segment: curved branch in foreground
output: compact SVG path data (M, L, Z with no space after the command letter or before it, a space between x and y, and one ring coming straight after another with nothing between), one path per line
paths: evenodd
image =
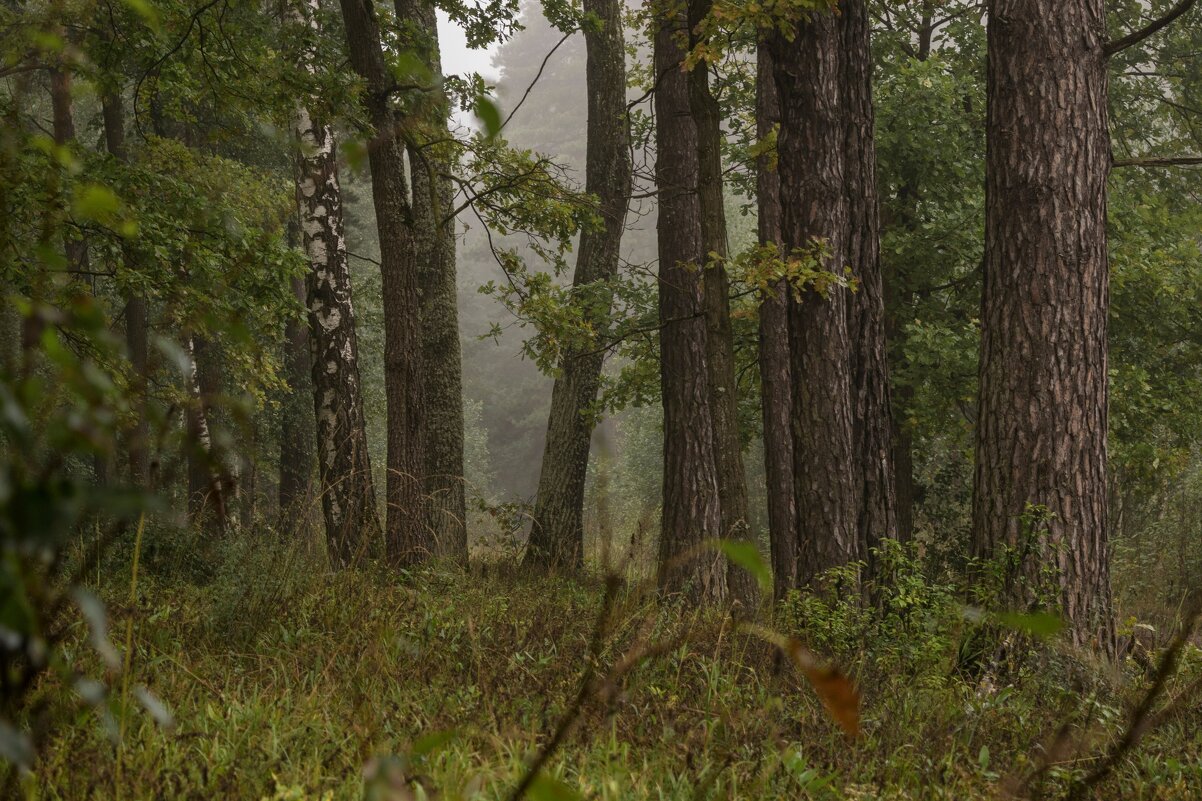
M1166 15L1131 33L1119 39L1109 42L1105 46L1105 56L1111 56L1140 42L1158 32L1172 23L1191 9L1195 4L1196 0L1180 0Z

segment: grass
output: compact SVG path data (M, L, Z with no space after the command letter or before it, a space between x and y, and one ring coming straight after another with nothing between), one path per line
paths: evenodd
M376 568L327 574L302 551L246 540L224 545L203 578L167 580L150 552L133 611L124 605L129 580L116 571L99 589L115 622L136 613L133 685L144 685L171 710L175 725L164 729L142 705L86 707L55 679L46 679L34 698L42 728L37 765L18 779L21 795L36 799L137 798L361 799L507 798L576 697L590 659L601 677L640 644L684 641L640 663L598 698L592 693L559 750L546 761L549 779L536 784L531 798L660 799L731 798L992 799L1019 788L1032 797L1061 798L1072 782L1093 768L1148 682L1139 666L1108 667L1058 642L1033 643L965 621L953 590L907 573L879 610L865 611L856 603L794 598L780 608L775 624L831 657L854 677L862 693L862 735L853 741L832 722L809 686L762 641L734 629L719 613L659 606L636 586L617 591L596 650L593 633L606 596L602 581L517 577L501 562L476 567L470 575L437 567L398 577ZM1202 712L1196 704L1175 709L1095 793L1097 798L1196 800L1202 792ZM87 675L105 677L80 621L70 655ZM1202 653L1190 646L1168 695L1202 675ZM1023 787L1023 778L1049 760L1043 781ZM124 714L128 716L122 747L110 735ZM1050 747L1064 726L1063 747Z

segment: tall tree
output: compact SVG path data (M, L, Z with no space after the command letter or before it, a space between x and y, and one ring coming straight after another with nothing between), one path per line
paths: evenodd
M858 557L859 484L853 473L853 416L851 406L850 338L847 326L847 289L839 283L847 258L848 213L844 183L845 121L842 110L841 83L842 71L840 23L833 13L817 11L798 19L786 33L776 32L769 39L781 110L778 150L783 244L787 256L811 263L818 270L814 280L800 292L800 302L791 302L789 310L791 367L794 393L792 410L795 498L798 521L797 586L806 587L822 571Z
M385 58L377 12L372 0L341 0L351 66L366 84L362 100L373 134L367 148L380 249L385 338L384 354L387 415L386 553L390 561L398 565L416 563L433 555L428 533L423 476L426 462L424 440L424 384L416 244L405 169L405 151L391 97L398 88Z
M442 68L434 4L428 0L396 0L396 13L435 85L431 91L422 92L407 120L412 136L408 144L417 253L418 279L421 296L421 345L426 387L424 491L427 497L429 533L435 552L464 564L468 560L464 468L464 425L461 352L457 302L455 220L451 215L455 195L447 125L451 106L441 86Z
M1108 286L1106 185L1110 159L1107 107L1106 17L1103 0L1065 0L1057 3L994 0L988 5L988 81L985 260L973 516L976 553L997 558L1005 547L1019 558L1019 571L1006 589L1013 603L1038 603L1049 565L1056 569L1053 588L1077 642L1097 641L1107 647L1113 637L1107 538L1107 340Z
M147 298L143 293L131 292L125 295L124 314L126 349L130 364L134 391L135 423L128 435L127 452L130 482L136 486L144 486L148 476L148 460L149 432L146 415L146 394L149 365L148 352L149 319ZM102 116L106 149L112 157L123 163L128 162L129 155L126 141L124 103L119 85L106 84L101 94ZM127 269L133 267L137 252L133 247L123 246L123 256Z
M293 128L300 148L297 158L297 197L302 244L310 265L306 278L311 377L315 414L319 485L329 553L334 567L348 566L381 533L366 434L351 278L343 227L342 192L338 177L335 138L330 126L314 120L303 105L297 109ZM298 12L310 31L317 25L318 0L307 0ZM311 69L313 55L307 52L305 69Z
M658 282L664 443L663 504L659 560L659 582L662 590L705 602L723 601L726 596L725 563L705 543L722 533L707 352L707 330L700 270L704 258L698 181L698 132L690 108L688 78L682 67L689 39L686 15L660 8L654 23L654 47L656 139L656 182L659 202L657 226L659 262Z
M585 16L587 120L586 191L597 198L599 225L582 231L573 282L573 301L579 304L585 321L596 331L605 331L613 302L612 281L617 273L632 179L629 127L626 105L625 50L621 0L585 0ZM535 511L525 562L531 566L579 569L583 562L583 515L586 479L594 420L592 409L599 389L604 351L586 346L565 352L554 383Z
M728 539L753 541L750 530L747 487L738 418L738 397L733 336L730 313L730 282L724 261L728 254L721 157L722 131L722 113L710 83L709 62L704 58L697 58L688 75L689 107L697 129L698 188L701 223L704 304L707 332L707 358L714 439L714 451L720 499L721 536ZM758 594L754 576L731 561L728 565L727 583L731 597L751 608L756 604ZM689 0L687 10L691 51L703 43L703 27L712 6L712 0Z
M787 279L781 277L763 293L759 313L759 359L765 467L770 547L774 581L774 594L778 599L795 586L797 564L797 524L793 474L792 409L792 384L789 343L788 311L790 290ZM757 214L758 236L761 245L781 246L781 201L775 149L766 149L757 159ZM775 136L780 119L780 109L770 51L765 42L757 44L756 107L757 140L764 142Z
M879 210L872 88L872 62L867 0L846 0L840 4L843 110L846 120L844 188L848 211L847 260L858 288L847 298L848 332L850 342L854 477L859 484L858 537L862 556L871 560L872 550L881 538L897 536L897 517L892 448L892 414L885 330L884 290L881 270Z
M314 465L315 419L312 406L305 398L313 398L311 373L313 364L308 322L307 316L305 320L292 319L285 325L282 363L284 375L292 391L282 404L280 435L278 499L281 526L290 527L307 520L309 511L304 505L314 499L312 478ZM292 280L292 291L299 304L308 306L305 277L297 277Z

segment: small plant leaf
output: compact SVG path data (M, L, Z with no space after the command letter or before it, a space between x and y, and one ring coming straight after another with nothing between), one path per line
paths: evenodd
M996 616L999 623L1009 628L1040 638L1048 638L1054 636L1064 629L1064 621L1056 615L1046 612L1036 612L1032 613L1000 613Z
M575 790L563 782L544 773L540 773L533 781L526 793L527 797L533 801L582 801L582 796Z
M772 581L771 571L753 542L740 540L720 539L715 541L716 547L732 562L752 575L756 580L762 591L766 592L771 589Z

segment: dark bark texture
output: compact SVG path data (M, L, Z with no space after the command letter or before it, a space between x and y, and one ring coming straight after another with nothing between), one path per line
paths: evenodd
M418 284L421 295L421 346L425 379L425 488L429 535L434 553L465 565L468 558L464 472L464 423L462 389L462 361L457 302L455 222L450 216L455 193L449 166L440 156L446 149L437 143L448 138L449 102L441 89L423 94L407 121L415 141L408 146L417 255ZM441 80L442 70L434 5L426 0L397 0L397 15L435 81Z
M1046 591L1068 619L1075 642L1113 649L1107 529L1107 338L1108 276L1106 222L1106 183L1110 158L1107 118L1107 68L1104 50L1106 26L1103 0L1064 0L1055 4L1029 0L995 0L989 4L986 229L976 467L973 511L977 555L996 558L1006 546L1015 549L1018 565L1005 590L1014 605L1040 604Z
M585 25L587 106L586 191L597 197L600 226L582 231L573 282L575 301L581 304L585 319L599 332L607 331L613 298L611 282L617 273L632 177L626 97L625 49L621 15L623 7L619 0L586 0L584 8L598 23ZM566 352L554 383L535 511L525 561L530 566L576 570L583 566L583 515L586 479L594 421L591 410L599 389L604 352L594 347Z
M297 195L303 247L311 265L306 278L312 391L314 400L319 487L330 561L336 567L346 567L364 554L368 543L378 540L381 531L366 435L351 279L343 226L342 195L338 177L335 141L332 129L312 118L303 106L297 112L295 130L299 145ZM315 4L309 6L311 26Z
M412 210L409 203L404 149L390 97L395 84L384 60L380 30L372 0L341 0L351 66L365 80L364 108L374 131L368 149L374 205L380 244L385 337L384 358L387 410L386 556L392 564L402 566L424 561L435 554L427 522L423 475L425 468L424 425L424 384L417 259Z
M728 254L721 156L722 114L709 82L709 66L701 60L688 73L689 104L697 130L698 185L701 225L704 300L707 334L707 353L714 438L714 453L720 500L721 537L732 540L752 540L749 524L748 495L738 418L738 391L729 298L731 285L724 261ZM742 567L730 562L726 571L729 596L750 609L758 604L758 590L754 577ZM700 45L699 27L710 12L713 0L688 0L690 47Z
M806 588L821 571L858 558L859 483L853 475L853 431L846 289L830 282L825 292L808 286L789 310L793 406L795 500L798 518L798 586ZM782 114L778 150L782 213L782 237L786 251L807 258L821 252L821 268L839 274L847 263L846 241L848 222L843 170L845 126L841 105L840 23L833 13L816 13L797 24L792 39L777 33L769 39Z
M284 377L288 382L291 393L284 401L281 412L278 499L281 526L285 528L304 527L309 519L309 506L315 498L313 491L315 424L313 408L304 398L314 398L311 370L313 363L308 321L290 320L285 326L283 359ZM304 306L307 301L306 278L298 277L292 280L292 290L299 304Z
M658 278L664 445L663 503L659 561L659 584L664 593L684 595L695 602L722 602L726 596L726 562L705 543L720 535L721 524L707 360L707 331L700 268L703 254L700 206L698 191L697 129L690 110L688 80L681 68L688 40L686 20L682 14L668 13L657 20L654 44L656 139L656 183L659 189L658 240L659 272Z
M774 596L778 599L795 586L797 565L797 522L794 492L793 439L791 426L792 398L788 316L789 288L786 280L782 279L764 293L759 310L759 358L767 503L771 557L774 580ZM780 182L774 152L760 155L757 164L757 186L758 236L761 244L781 244ZM780 109L770 53L766 44L760 43L757 49L757 136L761 141L772 135L780 120Z
M880 258L879 200L877 191L870 30L867 0L848 0L840 5L843 105L846 124L844 183L848 207L847 263L858 286L847 300L853 422L853 478L859 482L858 537L862 556L872 562L872 550L881 539L896 537L897 519L892 450L892 414L885 330L884 294Z

